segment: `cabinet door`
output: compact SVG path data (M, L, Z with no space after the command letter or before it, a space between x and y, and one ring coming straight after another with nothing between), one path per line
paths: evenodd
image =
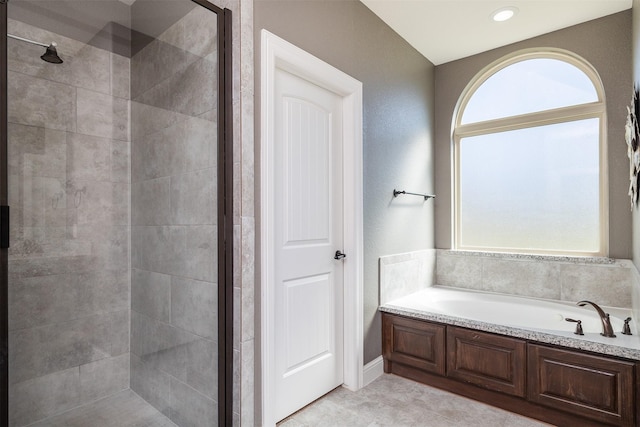
M536 403L576 414L604 423L623 426L634 426L634 402L635 396L633 384L634 374L634 363L571 351L530 344L528 361L530 376L528 391L529 400Z
M444 343L446 326L423 321L409 319L383 313L383 356L385 360L386 371L389 372L392 363L398 363L441 375L445 374L445 348Z
M449 326L447 330L447 357L448 361L447 376L488 389L521 397L525 397L526 342L518 339Z

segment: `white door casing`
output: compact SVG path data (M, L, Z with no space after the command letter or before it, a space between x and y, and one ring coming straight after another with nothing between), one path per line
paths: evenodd
M342 385L353 390L360 389L363 379L362 218L362 83L268 32L262 30L261 175L261 329L262 393L263 426L271 426L290 410L294 410L312 396L314 391L285 398L285 404L279 403L275 392L292 387L305 391L318 382L316 390ZM294 124L298 119L309 122L305 127L306 147L287 147L286 141L301 129ZM315 176L329 170L326 166L339 165L337 171L328 172L329 176L314 183L304 178L311 160L316 160L315 170L309 172ZM313 204L326 200L333 210L332 216L341 223L329 227L330 219ZM323 379L315 368L327 364L333 366L335 375ZM338 249L347 254L345 261L333 261L333 253ZM342 342L332 343L330 337L335 326ZM303 169L290 156L297 156L308 163ZM300 310L308 300L314 300L313 309ZM293 327L287 326L285 319L302 319ZM322 129L337 129L338 135L324 135ZM290 93L278 93L278 87L284 83ZM309 91L314 100L310 102L301 94ZM334 299L329 289L342 289ZM282 132L275 126L279 119L284 124ZM297 194L301 199L291 200L290 194ZM304 92L290 96L296 88ZM306 263L313 269L300 269ZM294 214L304 219L297 222ZM322 145L331 140L331 147ZM312 135L306 131L314 127Z

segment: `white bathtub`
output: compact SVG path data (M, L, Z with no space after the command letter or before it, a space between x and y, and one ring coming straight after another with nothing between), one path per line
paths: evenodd
M439 314L456 318L468 319L491 324L524 329L563 332L574 332L576 328L576 323L566 322L566 317L582 321L583 330L585 334L599 334L602 330L602 323L596 311L590 306L580 307L573 304L513 296L450 289L433 287L390 302L384 306L393 307L400 307L413 311ZM617 336L622 336L623 318L631 315L631 310L603 308L604 312L610 312L611 323ZM634 335L639 332L634 330L632 322L632 331Z

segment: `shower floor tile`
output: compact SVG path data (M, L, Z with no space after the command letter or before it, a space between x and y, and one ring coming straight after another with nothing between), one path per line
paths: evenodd
M111 396L66 412L31 425L28 427L177 427L174 423L131 390L125 390Z
M356 392L340 387L280 422L276 427L380 427L385 426L404 427L543 427L547 424L444 391L393 375L385 374L366 387Z

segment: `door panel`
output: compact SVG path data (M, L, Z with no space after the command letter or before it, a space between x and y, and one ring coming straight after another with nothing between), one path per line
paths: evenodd
M324 357L332 352L331 327L333 323L331 301L333 292L332 279L330 275L325 274L317 276L284 282L284 297L286 318L285 323L286 360L285 377L295 373L299 369L320 361Z
M342 174L342 98L330 91L282 70L276 71L275 185L276 191L275 216L275 311L276 417L281 419L343 383L343 261L334 259L335 251L343 249Z
M330 239L331 204L329 203L331 179L330 173L331 137L331 113L323 109L320 105L309 103L297 98L283 97L284 140L287 145L286 160L286 178L285 245L319 243L328 243Z

